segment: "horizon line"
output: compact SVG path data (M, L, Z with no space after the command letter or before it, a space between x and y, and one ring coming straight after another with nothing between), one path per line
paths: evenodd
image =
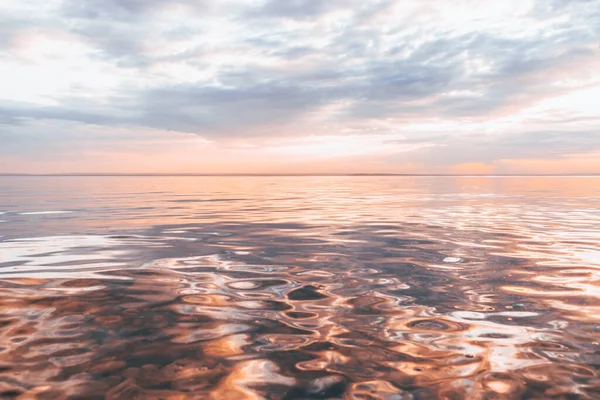
M242 177L246 176L251 177L267 177L271 176L275 177L332 176L377 176L436 177L526 177L530 176L541 177L588 177L592 176L600 177L600 173L581 173L547 174L522 173L512 174L446 174L424 173L420 174L400 173L49 173L45 174L37 173L0 173L0 176L29 177L125 177L129 176L132 177L183 177L187 176L192 177Z

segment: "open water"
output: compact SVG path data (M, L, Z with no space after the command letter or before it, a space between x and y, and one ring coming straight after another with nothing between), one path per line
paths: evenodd
M47 399L581 399L600 399L600 177L396 177L391 176L329 177L152 177L0 177L0 398Z

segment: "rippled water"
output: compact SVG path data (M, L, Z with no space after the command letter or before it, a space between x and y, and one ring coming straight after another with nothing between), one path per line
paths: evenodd
M0 397L27 399L434 399L600 399L600 177L532 178L398 177L0 177Z

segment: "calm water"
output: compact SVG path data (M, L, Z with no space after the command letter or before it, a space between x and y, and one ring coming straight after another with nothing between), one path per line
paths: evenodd
M600 178L323 177L0 177L0 398L39 399L515 399L600 399Z

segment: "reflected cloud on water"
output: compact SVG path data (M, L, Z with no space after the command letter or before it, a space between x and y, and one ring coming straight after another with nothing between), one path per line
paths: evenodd
M107 201L130 191L129 202L112 204L113 215L104 218L100 199L74 204L94 183L70 184L60 208L79 211L68 214L27 214L6 207L0 245L0 389L4 397L41 398L305 399L554 398L597 398L599 393L600 303L597 228L600 216L590 205L600 180L589 180L588 188L566 193L560 182L542 182L544 199L533 193L537 181L491 183L474 177L453 183L426 179L338 178L265 178L256 182L220 182L186 177L187 188L159 179L143 210L138 210L141 196L116 178L114 187L98 181L93 189ZM171 216L168 199L186 196L186 212ZM264 200L276 179L283 180L275 200ZM52 198L42 187L36 201ZM476 195L456 193L457 185ZM13 194L22 183L11 182ZM31 211L31 204L17 206Z

